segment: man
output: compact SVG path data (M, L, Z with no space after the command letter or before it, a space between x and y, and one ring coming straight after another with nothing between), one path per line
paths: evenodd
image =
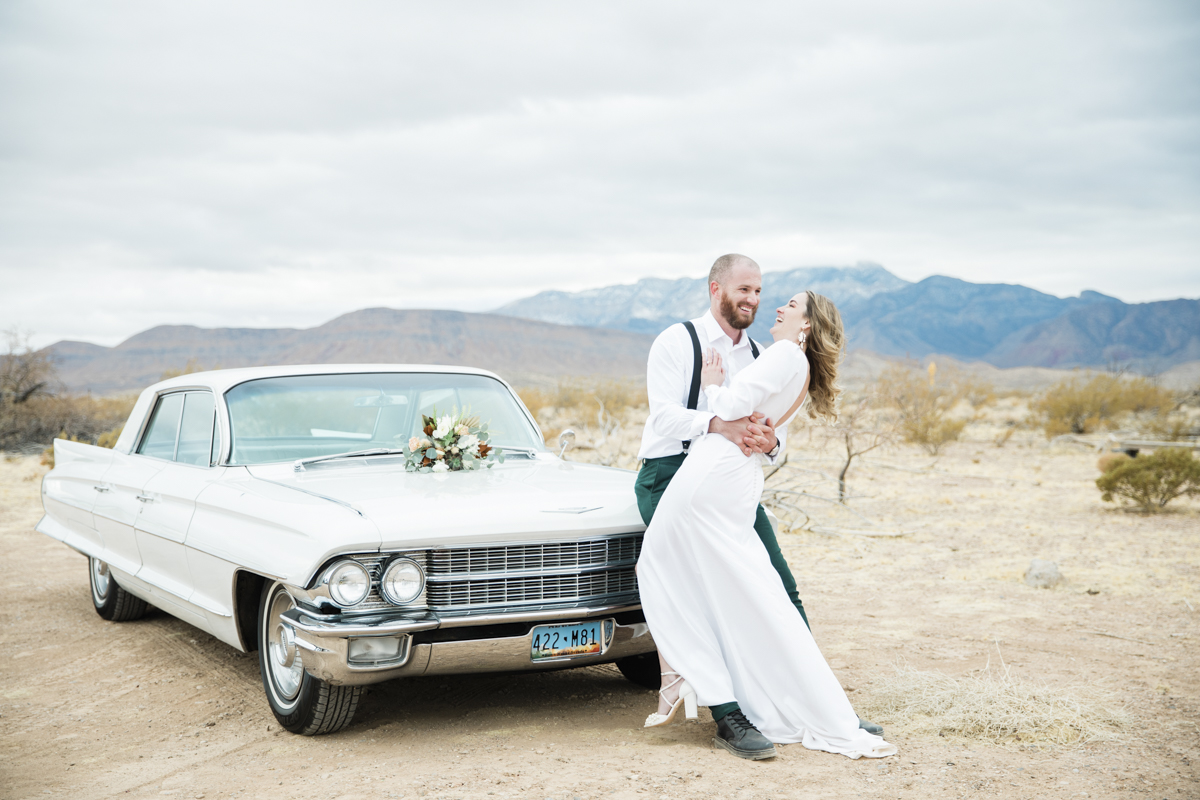
M647 387L650 409L638 457L643 461L635 486L639 511L648 525L663 493L685 458L690 441L706 433L718 433L743 449L747 456L761 452L772 464L783 450L787 426L777 430L759 415L726 422L707 410L707 398L700 392L694 409L688 408L696 350L690 333L683 324L675 324L656 338L648 358ZM718 258L710 270L708 286L711 307L705 315L692 321L702 353L715 348L726 368L726 386L740 370L751 364L760 349L744 331L753 323L759 304L762 284L760 267L745 255L731 254ZM710 708L717 725L716 744L744 758L760 758L775 751L773 746L747 719L735 702ZM754 527L794 606L808 625L795 580L780 549L764 508L759 504ZM882 734L882 727L860 720L860 726L872 733Z

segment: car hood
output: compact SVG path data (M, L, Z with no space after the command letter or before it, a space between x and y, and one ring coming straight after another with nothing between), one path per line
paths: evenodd
M533 459L511 458L502 465L466 472L436 473L408 473L396 459L348 460L318 463L296 473L291 463L248 467L252 476L350 506L378 527L383 549L480 541L530 541L640 531L644 529L634 494L635 472L563 461L545 453Z

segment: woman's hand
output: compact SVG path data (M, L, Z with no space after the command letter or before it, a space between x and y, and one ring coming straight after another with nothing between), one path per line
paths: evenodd
M703 388L712 385L720 386L724 384L725 373L720 355L714 349L710 348L705 355L701 375L701 384Z

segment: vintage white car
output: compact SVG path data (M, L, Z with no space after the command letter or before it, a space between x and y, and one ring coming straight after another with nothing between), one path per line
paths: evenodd
M560 668L614 662L631 681L658 686L657 655L639 603L634 569L644 531L629 471L573 463L547 450L537 425L511 388L493 373L475 369L412 365L339 365L232 369L185 375L155 384L142 393L114 449L55 440L56 467L42 481L44 516L36 529L88 556L92 599L99 616L112 621L136 620L150 603L243 651L258 651L265 694L280 725L306 735L339 731L351 722L365 684L406 676ZM436 473L406 472L401 447L422 430L421 415L468 410L490 424L491 444L504 450L505 462L487 469Z

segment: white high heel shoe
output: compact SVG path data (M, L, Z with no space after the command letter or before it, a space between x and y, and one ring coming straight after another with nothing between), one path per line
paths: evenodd
M685 719L696 720L698 716L697 696L692 686L677 673L673 672L659 673L663 676L675 675L676 679L659 691L660 695L677 684L680 684L678 697L667 714L652 713L647 718L644 724L645 728L662 726L671 723L677 711L682 704L685 710Z

